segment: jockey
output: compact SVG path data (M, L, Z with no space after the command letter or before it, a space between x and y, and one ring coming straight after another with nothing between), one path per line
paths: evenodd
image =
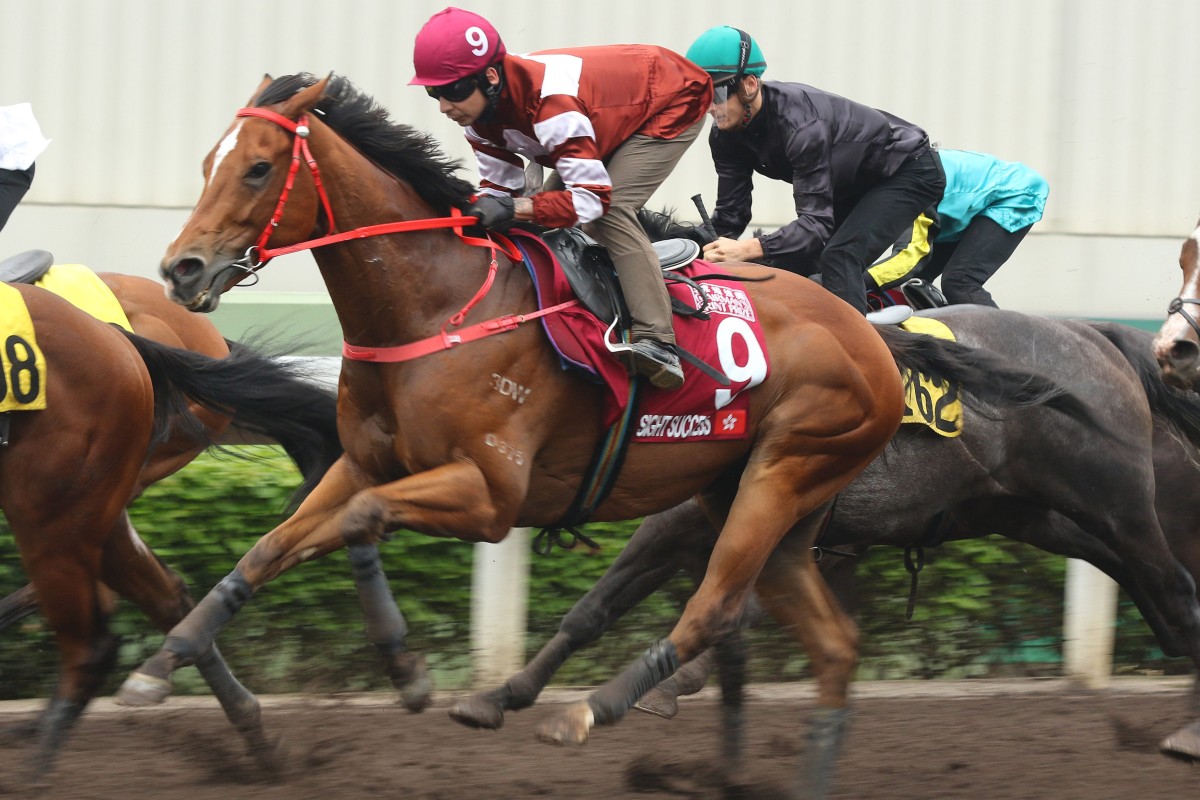
M864 314L868 311L863 272L911 226L914 219L942 195L945 179L935 150L922 129L892 115L803 84L762 81L767 64L756 42L747 33L725 25L706 30L688 49L687 57L710 74L714 83L713 124L708 142L719 179L713 223L720 238L704 248L709 261L759 261L806 274L820 272L824 286ZM792 184L797 218L770 234L737 241L751 219L752 175L756 173Z
M525 220L553 228L587 223L587 231L610 251L633 320L631 349L638 371L658 388L675 389L683 384L683 374L674 344L669 298L653 248L635 216L699 134L713 94L707 74L675 52L648 45L620 45L543 51L524 55L509 54L493 26L478 14L449 7L431 17L417 34L414 51L415 77L411 80L439 102L440 111L463 128L476 156L481 181L478 200L464 213L477 216L484 227L503 227L514 220ZM522 157L557 170L534 197L518 197L526 188Z
M35 160L50 142L43 137L29 103L21 103L16 105L0 107L0 229L4 228L11 214L29 189L35 173Z
M935 213L924 212L894 246L892 254L867 269L867 287L889 289L917 276L929 282L940 274L942 291L950 304L967 303L997 307L993 299L982 285L1007 261L1033 225L1041 219L1050 189L1045 179L1033 169L1019 162L1006 162L988 154L940 148L939 155L946 174L946 187Z

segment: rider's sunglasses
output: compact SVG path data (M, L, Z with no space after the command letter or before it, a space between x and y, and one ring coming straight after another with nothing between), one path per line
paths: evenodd
M430 97L435 99L444 98L450 102L455 103L462 102L471 96L478 87L478 81L477 76L473 75L458 80L452 83L438 86L426 86L425 90Z
M714 91L713 102L716 105L722 105L727 101L731 91L737 84L737 76L733 75L714 82L713 87Z

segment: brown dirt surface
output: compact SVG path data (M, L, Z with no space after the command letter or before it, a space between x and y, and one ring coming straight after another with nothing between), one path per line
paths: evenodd
M535 741L534 725L582 694L562 691L535 708L508 715L505 727L496 732L465 729L445 714L455 696L438 694L434 706L421 715L410 715L385 697L273 698L263 704L269 731L282 737L285 771L279 783L260 782L236 735L210 698L172 699L161 709L117 709L102 699L84 716L64 752L54 778L39 798L234 800L238 798L411 798L415 800L495 800L499 798L647 798L719 798L719 709L712 689L682 701L678 718L667 720L633 712L615 727L596 729L586 747L555 747ZM1200 790L1200 770L1157 753L1157 741L1188 720L1185 685L1179 682L1088 692L1071 690L1061 680L863 685L856 690L853 717L832 798L882 800L949 799L1092 800L1196 797ZM747 759L740 798L784 798L802 750L812 688L756 687L747 701ZM25 795L20 778L32 755L31 743L6 741L0 752L0 793ZM0 727L28 718L31 704L0 704Z

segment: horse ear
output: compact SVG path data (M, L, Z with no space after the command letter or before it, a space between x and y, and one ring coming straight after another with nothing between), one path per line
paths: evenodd
M272 76L268 73L263 76L262 81L252 95L247 104L249 106L255 106L257 99L262 93L273 81Z
M303 113L315 107L322 97L331 77L327 76L308 87L298 92L282 104L281 113L290 118L294 119Z

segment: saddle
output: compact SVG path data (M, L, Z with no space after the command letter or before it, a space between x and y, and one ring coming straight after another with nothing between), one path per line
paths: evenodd
M600 319L607 323L617 320L618 327L623 330L630 326L630 317L611 257L606 249L580 229L572 227L547 231L539 234L558 261L568 282L576 297ZM665 272L674 271L691 263L700 255L701 249L698 243L685 239L669 239L652 243L661 269Z
M48 251L35 249L23 252L0 261L0 281L8 283L16 283L33 284L45 275L53 264L55 257Z

